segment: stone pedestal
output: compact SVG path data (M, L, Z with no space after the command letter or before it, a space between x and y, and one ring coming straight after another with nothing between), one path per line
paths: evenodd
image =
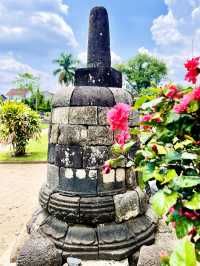
M56 94L53 101L53 107L49 132L48 169L47 182L41 189L39 199L43 211L36 214L29 229L30 233L35 224L39 225L38 232L52 240L57 248L61 253L64 260L71 256L85 260L121 260L130 256L144 244L152 243L154 239L155 222L146 214L147 206L147 198L145 193L138 188L136 178L130 170L125 166L114 169L107 175L102 173L102 165L111 155L111 149L114 139L113 133L109 128L106 117L108 110L120 102L132 104L132 97L128 92L121 88L121 74L110 67L109 29L108 22L107 12L103 7L92 9L90 19L91 23L90 28L88 63L88 68L84 70L80 69L76 71L75 82L75 88L66 88ZM137 121L136 113L130 118L130 125L134 126ZM93 42L96 35L95 47L100 44L99 49L93 49ZM106 50L108 56L104 57L102 48ZM105 39L103 43L101 37Z

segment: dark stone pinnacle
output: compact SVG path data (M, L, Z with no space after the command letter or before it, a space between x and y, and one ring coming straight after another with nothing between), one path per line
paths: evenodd
M88 57L87 68L77 69L75 73L75 86L86 86L109 87L122 87L122 73L112 68L111 67L110 39L109 24L108 13L104 7L96 7L91 10L89 22L88 50Z
M91 10L89 22L89 26L88 47L88 59L87 66L90 67L111 67L110 41L109 25L109 21L107 12L105 8L103 7L96 7Z

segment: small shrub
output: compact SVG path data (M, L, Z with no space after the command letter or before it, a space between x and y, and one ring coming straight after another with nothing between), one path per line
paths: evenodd
M15 156L21 156L25 154L26 150L26 146L31 138L39 138L41 130L40 125L40 118L38 113L32 110L26 105L22 103L13 102L9 101L5 101L0 107L0 140L12 144L13 150Z

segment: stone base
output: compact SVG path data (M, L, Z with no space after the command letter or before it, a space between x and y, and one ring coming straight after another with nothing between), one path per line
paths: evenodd
M34 215L34 222L32 226L40 220L41 224L38 230L38 232L52 240L57 248L62 254L63 259L66 260L70 256L82 259L83 260L115 260L117 261L122 260L130 256L138 250L143 245L153 244L154 240L155 224L145 215L134 218L119 224L115 223L108 223L91 226L82 225L78 224L72 225L63 222L52 216L47 216L40 212L37 219ZM41 221L41 216L44 217L44 221ZM31 232L31 225L29 225L30 230Z

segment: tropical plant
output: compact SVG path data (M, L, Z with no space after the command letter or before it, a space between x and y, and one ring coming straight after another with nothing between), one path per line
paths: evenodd
M52 73L56 76L57 75L59 75L59 83L62 84L68 85L71 83L73 83L74 79L75 71L75 67L78 62L79 61L75 60L71 54L61 53L58 59L53 60L53 63L57 64L59 67Z
M40 118L37 112L30 109L26 104L9 101L5 101L0 107L0 140L5 141L8 143L12 144L13 150L15 156L21 156L25 154L26 150L26 146L28 143L29 139L34 138L39 138L41 130L40 127Z
M170 257L166 256L162 256L162 265L178 266L177 265L196 266L196 260L200 261L200 87L196 86L197 77L200 72L200 57L189 60L185 65L187 72L185 79L195 84L195 87L188 87L181 90L173 84L169 84L161 88L152 88L150 94L138 97L133 107L123 104L119 104L112 109L108 114L108 120L113 131L120 131L116 136L116 143L113 147L113 151L114 157L106 162L103 168L104 172L108 173L113 166L117 165L120 160L128 160L127 165L134 166L132 170L138 172L138 179L140 186L144 189L146 183L153 179L157 182L158 191L151 199L152 206L158 215L164 219L166 223L171 225L174 229L178 238L183 238L183 240L176 248ZM141 117L137 127L130 129L128 126L128 119L130 111L135 111L139 112ZM135 143L134 138L140 138L140 147L132 159L128 153Z
M158 85L163 78L167 75L167 68L165 63L153 56L149 55L146 53L139 53L134 57L129 60L126 64L122 64L116 65L116 68L127 76L127 79L132 88L139 92L144 88L148 88L149 87L153 84Z

